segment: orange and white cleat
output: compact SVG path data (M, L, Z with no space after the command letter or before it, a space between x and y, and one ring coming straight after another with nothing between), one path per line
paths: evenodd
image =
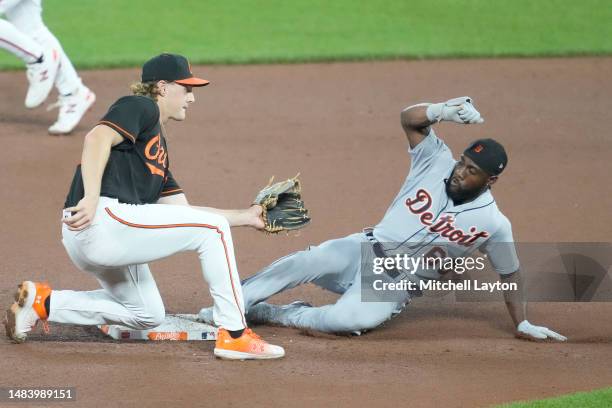
M35 327L40 319L43 323L44 332L48 332L47 320L48 316L45 307L45 301L51 293L51 289L47 284L28 281L24 281L18 286L18 290L15 295L15 301L6 313L5 327L7 336L17 343L22 343L26 340L27 334Z
M274 359L281 358L286 354L282 347L270 344L262 339L249 328L245 329L241 337L236 339L232 338L227 330L220 328L218 334L214 351L215 356L223 359L236 360L259 359Z

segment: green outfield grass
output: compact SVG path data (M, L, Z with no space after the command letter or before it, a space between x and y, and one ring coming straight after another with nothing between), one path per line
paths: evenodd
M612 387L591 392L584 392L543 400L527 402L522 402L502 405L497 408L564 408L568 407L593 408L607 408L612 406Z
M247 63L443 57L612 55L612 8L609 0L404 0L236 0L225 1L191 0L44 0L43 4L46 23L60 39L72 60L79 67L108 67L140 65L145 59L161 51L183 52L197 63ZM20 61L0 50L0 68L16 68L21 66Z

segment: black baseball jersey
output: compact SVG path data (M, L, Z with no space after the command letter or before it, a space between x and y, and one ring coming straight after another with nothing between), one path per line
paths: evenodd
M116 101L98 123L112 128L125 138L124 142L112 147L102 180L100 196L116 198L122 203L135 204L144 204L155 203L160 197L183 193L169 170L169 162L166 142L160 126L160 113L157 103L150 98L142 96L125 96ZM85 196L80 164L76 170L65 204L65 208L74 206Z

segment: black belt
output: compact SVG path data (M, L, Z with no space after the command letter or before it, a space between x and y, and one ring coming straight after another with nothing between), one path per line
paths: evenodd
M373 251L376 256L380 258L384 258L388 257L383 246L374 236L372 228L367 228L363 230L363 231L367 239L372 243ZM406 274L397 270L397 268L394 268L388 271L385 267L385 274L397 282L397 278L401 276ZM420 289L415 290L407 290L407 294L408 293L413 297L420 297L423 295Z
M365 228L364 231L366 238L372 243L373 247L373 251L376 256L380 258L386 258L387 256L382 244L374 237L372 228ZM395 268L390 270L385 269L385 272L390 278L395 279L402 274Z

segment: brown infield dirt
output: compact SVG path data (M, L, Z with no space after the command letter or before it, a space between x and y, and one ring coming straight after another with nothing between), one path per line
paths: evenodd
M285 179L300 171L313 222L297 236L267 236L253 230L236 229L234 235L240 273L245 278L282 255L377 224L410 169L405 139L399 123L399 111L408 104L471 95L487 122L480 126L439 125L438 133L457 154L474 138L492 136L503 142L509 153L509 167L493 190L499 206L512 222L516 241L612 241L611 134L612 58L568 59L443 60L260 66L196 67L193 72L211 80L213 85L199 90L185 122L168 125L172 170L193 203L226 208L244 208L271 174ZM53 326L48 337L37 331L22 346L0 339L0 387L69 386L77 388L77 401L64 406L325 406L484 406L516 400L536 399L612 385L612 303L536 303L530 305L530 321L550 327L570 337L566 344L533 343L513 338L513 326L502 302L456 303L421 297L396 319L362 337L310 336L290 328L256 327L261 336L287 349L284 360L261 362L225 362L212 357L213 342L177 342L121 343L106 339L96 329ZM82 72L84 80L97 94L98 101L71 137L50 137L46 132L56 113L22 108L27 83L23 72L0 73L0 120L4 150L0 164L2 197L1 226L0 305L10 305L16 285L23 279L46 280L59 289L95 289L97 281L73 267L60 242L60 211L87 132L115 99L127 93L129 84L138 79L138 69ZM194 254L183 254L154 264L152 268L168 312L194 313L212 303ZM308 284L274 297L276 303L305 299L317 304L332 302L335 296Z

